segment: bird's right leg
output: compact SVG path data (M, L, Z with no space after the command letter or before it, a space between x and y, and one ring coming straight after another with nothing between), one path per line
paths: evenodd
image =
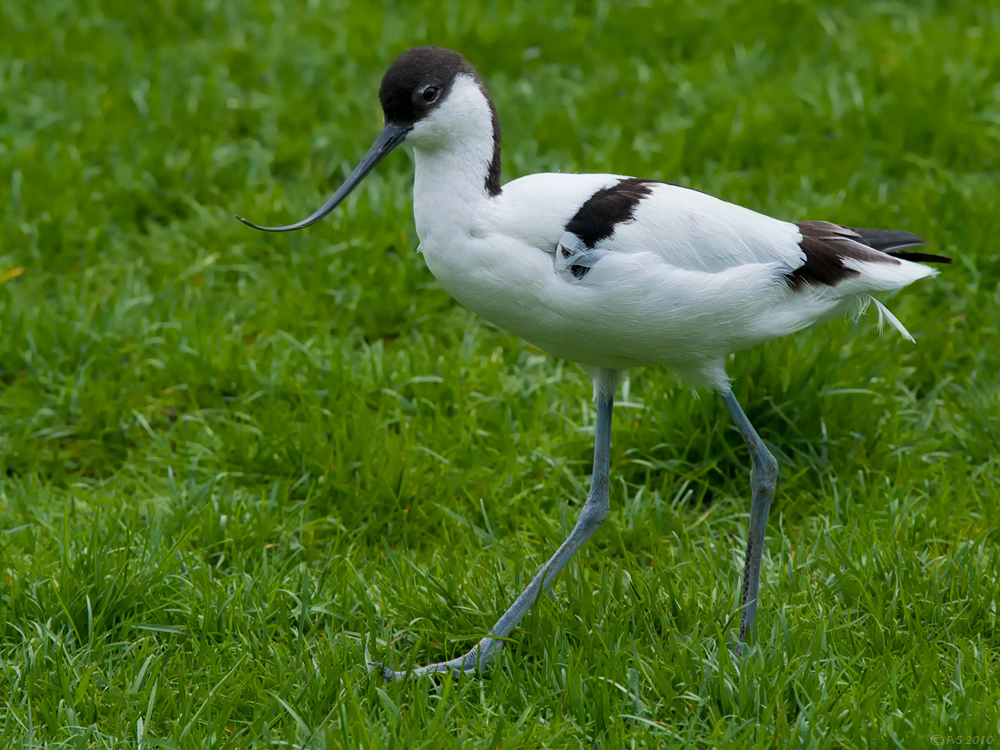
M739 643L736 652L742 654L743 644L754 639L754 621L757 608L763 546L769 509L773 498L777 475L777 462L766 448L731 391L728 387L721 394L749 450L751 458L751 478L752 498L743 578Z
M611 424L615 377L611 372L607 377L597 378L597 418L595 432L594 465L590 492L571 533L511 606L483 639L466 654L455 659L403 671L381 668L382 675L389 680L399 680L428 674L452 672L457 675L483 673L503 648L504 640L523 618L536 600L541 590L549 587L552 581L582 545L586 543L609 516L609 471Z

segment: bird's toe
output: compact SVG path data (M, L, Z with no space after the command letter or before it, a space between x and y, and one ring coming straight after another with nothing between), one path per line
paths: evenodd
M368 662L367 666L369 674L378 673L385 679L388 681L396 681L401 679L405 676L405 672L398 672L384 666L380 663Z

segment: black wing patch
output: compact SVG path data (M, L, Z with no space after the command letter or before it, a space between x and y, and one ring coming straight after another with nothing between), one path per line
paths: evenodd
M636 207L645 198L651 194L656 181L633 178L626 178L609 187L599 190L584 203L564 229L579 238L588 248L594 248L598 242L611 236L618 224L625 223L633 220Z
M799 244L806 257L805 264L785 275L785 280L792 289L799 289L803 284L835 286L846 279L859 275L858 271L845 266L843 260L848 258L865 262L898 264L900 259L915 261L950 263L950 259L943 256L905 250L908 248L927 244L922 238L908 231L855 229L821 221L807 221L795 223L803 236Z
M597 191L580 207L567 225L555 251L554 264L557 271L571 276L576 280L583 279L596 263L608 251L595 249L599 242L612 236L617 226L634 220L635 209L642 200L651 194L656 181L633 178L623 178L613 185Z

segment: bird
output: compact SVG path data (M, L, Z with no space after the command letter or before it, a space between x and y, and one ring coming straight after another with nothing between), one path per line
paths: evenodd
M418 46L402 52L387 69L378 88L385 126L351 175L326 203L305 219L289 225L267 227L236 217L254 229L281 233L310 227L334 210L387 154L404 142L414 150L413 208L420 250L432 274L459 303L502 328L557 357L578 363L592 377L596 404L595 445L590 489L570 534L491 629L467 654L403 671L372 664L389 681L443 673L474 676L484 674L539 595L608 518L611 426L615 393L625 373L633 367L663 365L687 385L717 391L749 450L751 502L744 559L737 654L755 643L761 562L768 516L779 468L733 394L724 364L730 354L845 315L859 315L870 305L909 341L914 341L904 326L875 296L938 273L922 263L951 263L949 258L911 249L928 243L909 231L854 228L827 221L786 222L673 183L613 174L539 173L501 184L501 133L498 112L479 73L461 53L435 46Z

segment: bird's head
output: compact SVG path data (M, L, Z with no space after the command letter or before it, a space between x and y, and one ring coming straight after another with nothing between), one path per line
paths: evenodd
M484 137L484 122L492 124L496 167L497 189L499 191L499 125L494 108L475 70L467 60L457 52L434 46L414 47L402 53L391 65L383 77L379 93L384 115L384 128L367 153L344 184L321 208L305 219L294 224L277 227L263 227L238 217L243 222L256 229L274 232L292 231L310 226L334 210L379 162L397 146L406 141L416 148L431 151L470 137Z

